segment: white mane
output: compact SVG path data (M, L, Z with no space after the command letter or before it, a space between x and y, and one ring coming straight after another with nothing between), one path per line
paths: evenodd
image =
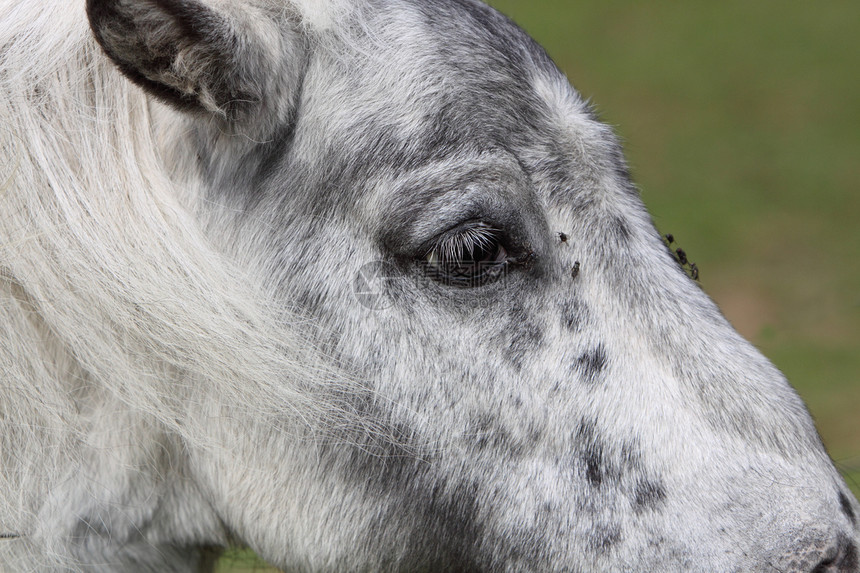
M256 279L242 274L211 245L178 197L189 195L171 182L161 156L151 113L173 113L152 102L117 72L91 37L82 3L57 1L52 9L43 2L5 2L0 9L0 280L0 488L0 533L34 539L51 534L35 530L46 494L77 469L86 448L123 438L92 434L93 421L101 416L114 416L117 437L134 424L159 433L158 425L200 445L207 445L206 418L237 417L293 431L283 421L315 416L308 390L316 378L333 376L324 364L267 305Z

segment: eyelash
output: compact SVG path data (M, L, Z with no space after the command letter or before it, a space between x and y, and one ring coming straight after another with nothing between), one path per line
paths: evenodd
M428 275L435 280L443 284L465 287L477 287L497 280L504 275L509 260L507 251L502 244L500 231L483 223L478 223L440 240L425 256L423 262Z

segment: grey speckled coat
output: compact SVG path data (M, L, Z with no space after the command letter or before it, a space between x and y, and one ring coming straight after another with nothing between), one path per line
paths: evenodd
M76 114L83 126L89 112L108 119L63 134L78 149L19 155L33 184L9 186L3 212L22 213L20 228L59 218L42 244L23 235L29 258L0 250L9 340L25 349L24 332L54 349L31 363L61 374L20 366L32 350L11 352L0 402L0 429L25 428L25 439L4 438L1 462L45 467L36 481L11 468L0 503L0 567L96 571L185 571L211 568L211 552L238 540L289 571L858 571L858 505L834 468L800 399L777 370L737 333L674 259L649 219L612 132L598 120L540 47L505 17L475 0L392 0L342 1L90 0L71 9L3 7L3 114L32 150L53 135L38 127ZM22 49L40 35L71 51L25 63ZM74 193L45 175L60 159L85 182ZM53 433L39 430L38 392L61 415ZM36 89L23 88L10 70L62 70L56 59L75 72L33 74Z

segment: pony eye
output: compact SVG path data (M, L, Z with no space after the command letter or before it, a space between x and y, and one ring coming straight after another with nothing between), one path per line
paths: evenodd
M500 232L484 224L479 224L462 230L441 240L426 254L423 263L428 276L441 284L465 287L476 287L495 281L504 275L509 260L508 253L501 243Z

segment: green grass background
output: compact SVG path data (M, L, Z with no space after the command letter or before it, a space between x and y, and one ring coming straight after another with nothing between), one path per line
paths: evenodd
M855 0L812 2L795 0L651 1L493 0L493 4L531 33L545 48L579 91L595 102L598 110L622 137L635 178L659 229L673 234L700 268L702 284L738 330L762 350L788 377L809 406L825 443L856 493L860 496L860 38L860 3ZM265 571L248 553L240 553L235 567L225 561L219 571Z

